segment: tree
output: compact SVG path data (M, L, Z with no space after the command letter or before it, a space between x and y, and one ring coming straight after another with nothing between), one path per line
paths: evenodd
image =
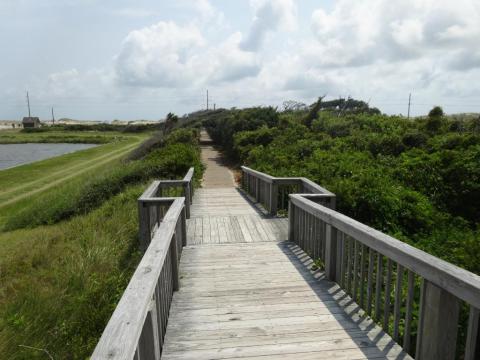
M438 106L436 106L428 113L428 118L425 125L428 132L432 134L438 134L444 124L444 113L442 108Z
M325 96L323 96L318 98L317 102L310 107L310 111L307 115L304 120L304 125L310 128L314 120L317 119L318 113L320 110L322 106L322 102Z
M444 116L444 112L442 108L439 106L435 106L435 107L431 109L428 115L429 118L433 118L442 117Z
M307 111L308 110L308 106L306 104L292 100L288 100L283 102L283 108L284 112Z
M178 122L178 116L172 113L168 113L164 123L164 133L169 133Z

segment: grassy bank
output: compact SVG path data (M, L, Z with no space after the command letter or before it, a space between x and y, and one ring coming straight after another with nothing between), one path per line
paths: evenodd
M85 359L90 355L133 271L140 258L137 247L137 206L136 199L153 178L181 178L190 166L195 166L197 179L201 176L202 169L195 131L181 130L162 142L151 142L156 146L143 148L141 159L114 162L85 174L50 191L40 193L7 222L11 230L0 233L0 354L10 359L45 359L47 350L55 359Z
M4 130L0 131L0 144L29 143L77 143L102 144L124 140L132 136L132 134L127 134L111 131L107 132L95 131L66 131L59 129L55 131L41 132L24 132L19 129L15 130Z
M14 218L24 209L35 203L41 202L50 193L58 193L58 188L68 188L74 193L86 181L94 176L100 175L121 164L122 159L138 146L148 135L125 136L122 141L116 141L93 148L64 155L45 160L0 171L0 230L9 219Z

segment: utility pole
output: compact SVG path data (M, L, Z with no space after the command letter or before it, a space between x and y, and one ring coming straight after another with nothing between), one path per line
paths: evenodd
M27 102L28 110L29 117L31 117L30 105L29 98L29 94L27 90L27 96L26 94L27 98Z
M53 106L51 109L52 115L52 125L56 124L55 123L54 110Z
M216 103L214 103L213 109L215 112L216 108Z
M209 109L209 92L207 88L207 112Z
M407 119L410 119L410 115L411 103L411 92L409 95L408 108Z

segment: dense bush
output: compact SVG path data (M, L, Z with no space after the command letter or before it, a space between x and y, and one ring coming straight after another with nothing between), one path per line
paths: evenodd
M250 116L260 109L224 111L221 116L203 121L212 136L223 147L230 158L262 171L278 176L305 176L317 182L337 194L338 209L349 216L402 239L473 271L480 272L480 253L473 254L471 249L480 247L479 227L480 211L480 143L475 120L450 119L437 109L428 117L412 121L396 116L387 116L376 113L352 113L340 114L336 111L319 111L311 117L310 127L305 126L305 112L274 113L274 108L263 109L273 121L265 121ZM465 234L465 241L461 241L461 234Z

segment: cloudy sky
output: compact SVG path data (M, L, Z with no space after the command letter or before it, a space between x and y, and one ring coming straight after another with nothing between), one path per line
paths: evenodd
M219 107L244 107L254 105L281 105L284 100L296 100L311 103L321 94L329 97L350 96L368 101L385 112L393 114L407 113L408 93L412 93L412 114L422 114L437 103L450 113L480 111L480 0L190 0L0 0L0 119L18 119L26 114L25 91L29 90L34 115L47 119L53 105L58 117L107 120L118 119L160 119L169 111L181 114L206 107L205 91L209 89L211 101Z

